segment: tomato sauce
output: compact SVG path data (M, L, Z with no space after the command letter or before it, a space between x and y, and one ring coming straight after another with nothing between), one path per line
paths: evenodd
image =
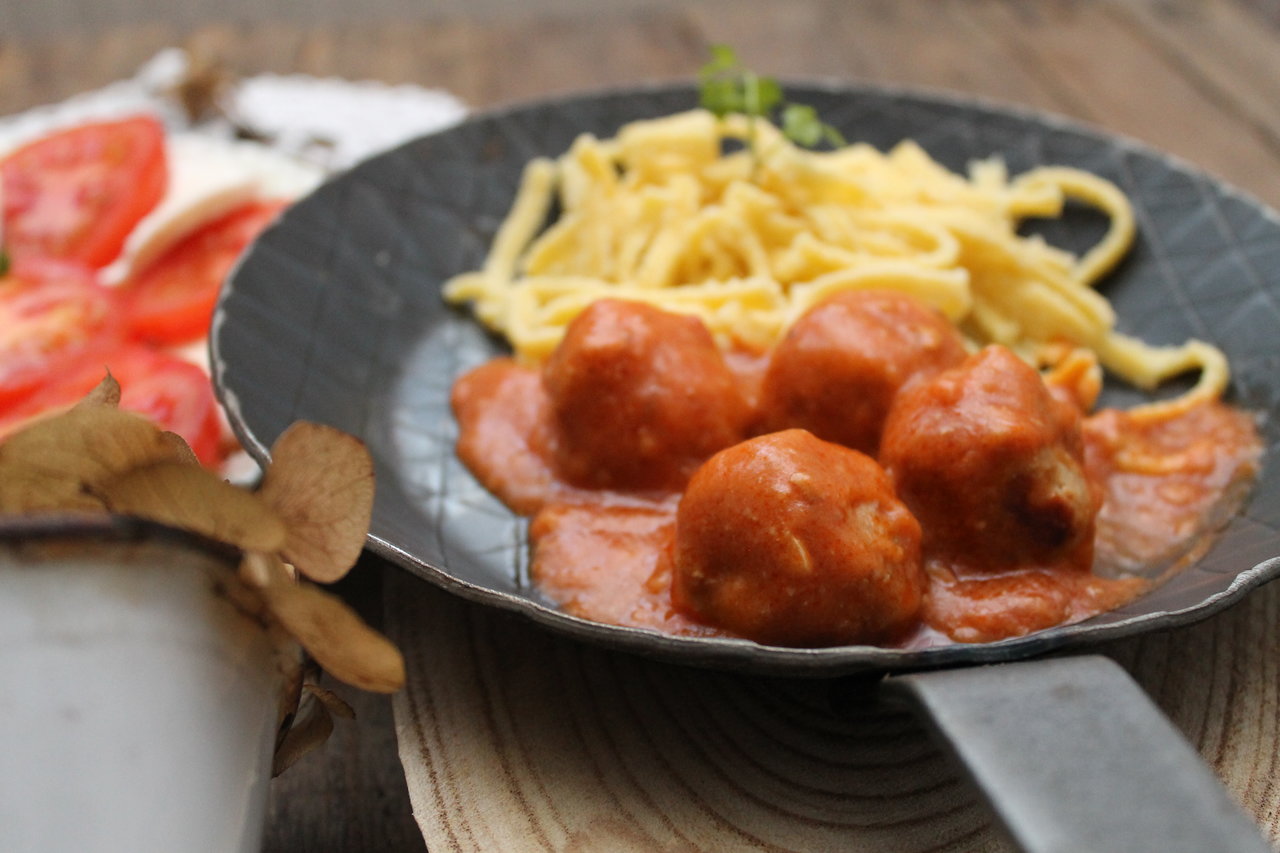
M685 422L636 399L607 408L625 419L616 425L597 409L594 428L612 436L614 454L630 454L629 442L659 442L733 462L722 470L755 472L737 478L700 518L684 497L716 466L695 466L684 479L672 474L611 476L607 485L586 484L565 475L565 435L552 412L560 405L541 370L499 358L458 378L451 399L460 425L459 456L480 481L517 513L531 517L532 578L540 593L568 613L596 621L691 636L739 636L782 645L813 646L866 642L899 647L997 640L1087 618L1136 598L1169 570L1201 553L1216 527L1236 510L1256 470L1262 447L1250 415L1214 401L1159 415L1105 410L1085 417L1011 354L985 351L916 385L904 378L898 400L885 416L883 453L873 459L760 412L769 395L760 393L770 354L729 356L724 361L738 388L738 397L726 393L717 368L701 367L717 394L729 397L727 420L707 411ZM810 492L832 472L846 479L866 465L883 466L885 479L828 501ZM730 575L704 593L707 568L689 556L707 543L731 553ZM841 601L896 615L892 628L859 619L848 634L837 617ZM815 519L827 518L879 539L869 547L814 532ZM595 371L606 378L632 372L634 349ZM909 526L885 527L900 496L915 515ZM907 554L924 592L884 555ZM652 423L677 431L683 423L698 435L646 436ZM894 422L948 421L914 434ZM905 458L943 460L908 472ZM714 423L720 449L699 445ZM941 502L911 498L913 477L922 493ZM803 436L781 449L777 435ZM756 444L759 455L732 459ZM778 468L784 450L795 458Z
M530 528L534 556L531 571L541 592L569 613L596 621L647 628L678 635L707 636L721 633L682 614L671 605L671 549L674 543L676 511L675 500L628 502L600 499L581 503L550 503L533 517Z
M1098 516L1095 559L1098 570L1109 573L1136 572L1155 575L1175 569L1198 557L1212 541L1210 534L1237 512L1260 464L1262 449L1253 416L1217 401L1198 404L1172 417L1150 417L1138 412L1103 410L1085 421L1086 460L1091 479L1101 484L1106 493Z

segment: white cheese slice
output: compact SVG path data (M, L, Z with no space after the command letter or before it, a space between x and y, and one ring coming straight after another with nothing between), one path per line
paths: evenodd
M199 368L209 376L212 372L208 349L208 343L206 339L202 339L167 349L168 353Z
M103 270L102 281L116 285L156 258L180 239L202 225L255 198L296 198L312 190L324 176L319 168L257 144L227 140L191 133L173 133L167 139L169 178L166 193L156 207L138 223L130 234L119 257Z

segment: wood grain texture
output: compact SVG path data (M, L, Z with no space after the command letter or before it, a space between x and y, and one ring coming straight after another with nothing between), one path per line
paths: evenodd
M760 678L683 668L602 651L557 638L516 618L485 611L399 575L389 583L390 631L409 653L409 670L433 676L415 681L394 699L402 759L419 818L431 851L516 850L948 850L998 849L984 808L911 715L882 706L857 682Z
M505 615L479 610L373 559L339 589L375 622L385 597L387 627L408 651L412 681L395 703L346 690L359 719L275 782L266 850L421 851L469 850L1005 850L979 800L911 716L880 706L859 683L752 678L671 667L569 643ZM254 3L253 13L212 16L141 0L94 4L91 26L33 26L26 37L0 26L0 115L52 102L127 76L164 46L179 45L220 57L237 74L296 72L446 88L477 109L539 95L693 76L712 42L730 43L760 72L801 79L831 78L956 91L1064 114L1137 138L1189 161L1280 207L1280 15L1273 0L703 0L695 2L501 3L426 5L390 0L364 16L332 3L312 17L279 0ZM1274 841L1280 838L1280 587L1274 584L1201 626L1107 646L1170 716Z
M596 649L554 637L523 620L470 605L398 572L388 580L388 629L409 655L410 685L393 699L401 754L417 817L432 851L531 850L755 850L996 851L1009 849L983 805L916 719L879 701L871 685L851 679L789 680L700 671ZM1232 611L1188 629L1110 644L1101 650L1126 666L1193 744L1274 843L1280 840L1276 753L1280 684L1276 677L1278 586L1272 585Z
M1043 3L1018 6L981 2L973 7L990 27L1002 31L1024 54L1023 67L1037 69L1074 107L1080 118L1135 138L1187 160L1273 204L1280 196L1280 174L1274 168L1276 156L1268 141L1226 95L1188 72L1190 60L1182 61L1148 37L1149 26L1128 16L1118 4ZM1189 36L1200 29L1197 15L1189 12L1178 16L1166 14L1166 23ZM1215 118L1229 124L1211 127Z
M390 699L386 696L364 693L327 679L322 683L351 705L356 720L335 720L335 729L329 740L273 781L262 853L297 853L301 851L380 851L384 853L422 853L427 847L414 819L402 770L397 759L397 743ZM383 576L394 570L375 558L367 557L342 581L333 587L370 625L382 626Z

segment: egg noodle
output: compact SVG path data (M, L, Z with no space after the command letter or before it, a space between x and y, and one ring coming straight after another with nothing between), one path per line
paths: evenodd
M506 337L522 362L538 364L556 347L568 323L591 302L606 297L634 300L701 318L722 346L765 349L810 307L839 290L875 288L909 292L942 310L974 346L999 342L1041 368L1069 372L1101 366L1144 390L1187 371L1200 370L1195 387L1174 401L1148 405L1162 411L1220 395L1228 380L1227 360L1219 350L1198 340L1171 347L1152 346L1116 331L1114 310L1093 287L1127 253L1135 235L1134 215L1128 200L1114 184L1078 168L1039 167L1012 178L999 158L972 163L967 177L948 171L911 140L884 153L863 142L824 152L797 148L766 120L693 111L627 124L610 140L584 134L558 159L537 158L526 165L515 201L480 268L447 281L444 294L451 303L470 302L479 320ZM1017 230L1025 218L1060 216L1069 200L1096 208L1109 218L1109 228L1096 245L1080 257ZM727 152L725 139L752 143Z

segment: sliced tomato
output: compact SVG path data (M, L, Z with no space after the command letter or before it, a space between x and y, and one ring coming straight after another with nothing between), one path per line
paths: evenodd
M180 240L120 287L128 335L137 339L162 344L178 344L200 339L206 335L221 286L235 262L246 248L286 205L285 201L257 201L238 208L199 228Z
M78 262L52 258L27 256L10 263L8 270L9 276L32 283L65 280L70 280L95 282L95 271Z
M173 355L143 347L134 346L120 351L108 361L106 365L122 386L120 408L142 414L163 428L182 436L204 465L215 468L223 459L221 418L210 379L201 368Z
M3 236L7 250L15 265L39 257L101 268L118 256L130 231L161 200L168 182L164 127L151 116L136 116L120 120L81 125L53 133L21 147L0 161L0 184L3 190Z
M91 349L119 337L110 324L116 312L114 295L84 275L72 274L64 268L59 277L46 280L27 280L14 277L0 278L0 413L45 385L71 362L78 360Z
M182 436L203 464L214 468L224 460L221 417L209 378L201 368L174 355L136 343L125 343L113 347L99 345L59 369L40 390L0 413L0 438L34 418L66 409L81 399L101 381L109 370L121 386L120 408L141 414L162 428Z

